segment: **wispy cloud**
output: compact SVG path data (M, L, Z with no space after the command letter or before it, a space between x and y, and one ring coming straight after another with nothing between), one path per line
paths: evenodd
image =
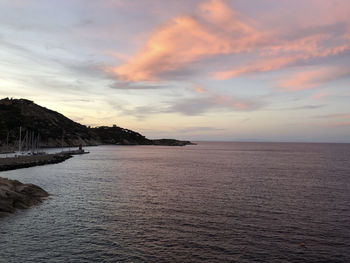
M312 105L304 105L291 107L280 109L281 110L313 110L325 107L327 105L323 104L319 104L315 105L311 104Z
M166 87L163 85L156 85L148 83L142 83L124 82L113 82L109 87L113 89L124 90L153 90L160 89ZM167 87L169 87L168 85Z
M178 101L167 109L167 112L176 112L191 116L200 115L208 111L252 111L260 109L264 106L264 103L260 101L251 99L244 99L227 96L215 95L202 97L185 99Z
M320 99L330 96L330 93L328 92L320 92L316 94L313 96L313 98L318 99Z
M303 71L290 76L288 79L284 80L279 83L279 88L281 88L290 91L295 91L307 89L312 89L320 86L326 83L348 75L350 74L350 70L349 69L329 67L322 67L324 68L319 68Z
M180 114L188 116L200 116L205 114L208 112L246 112L259 110L266 105L263 101L257 99L245 98L238 98L230 96L223 96L215 94L208 94L199 97L185 98L178 98L174 100L169 100L162 103L156 103L153 105L144 105L133 107L129 105L122 105L120 104L116 105L112 103L113 107L120 112L125 115L133 116L139 119L144 119L159 114Z
M330 124L330 126L337 127L345 127L350 126L350 121L347 121L343 122L339 122Z
M350 113L336 113L332 114L322 115L317 115L313 117L319 119L324 119L327 121L325 125L325 126L336 127L345 127L350 126Z
M175 130L178 132L183 133L202 132L213 132L222 131L226 129L220 128L211 127L201 126L195 127L189 127Z
M198 93L205 93L209 91L201 85L197 84L194 84L193 86L193 90L197 92Z
M337 113L335 114L321 115L313 116L316 118L321 118L332 119L339 118L350 119L350 113Z

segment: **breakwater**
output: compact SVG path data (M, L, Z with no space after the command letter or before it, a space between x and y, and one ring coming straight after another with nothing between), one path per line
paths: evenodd
M55 154L51 154L35 155L21 156L6 158L0 158L0 171L12 170L21 168L25 168L30 167L42 165L59 163L64 161L72 157L69 153L59 153Z

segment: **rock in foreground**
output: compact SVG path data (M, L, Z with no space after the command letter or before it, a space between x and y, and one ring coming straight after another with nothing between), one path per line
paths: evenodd
M38 186L31 184L23 184L16 180L11 180L4 178L0 178L0 217L5 217L16 211L16 209L25 209L42 202L42 199L48 196L47 192Z

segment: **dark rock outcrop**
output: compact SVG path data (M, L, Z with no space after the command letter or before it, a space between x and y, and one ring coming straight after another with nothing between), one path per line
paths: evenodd
M172 139L158 139L156 140L152 140L152 144L154 145L169 146L183 146L190 145L194 145L196 144L189 141L183 141Z
M43 198L47 197L48 193L44 190L38 186L31 184L23 184L16 180L11 180L4 178L0 178L0 217L5 217L16 211L16 209L26 209L34 205L42 203Z
M144 136L139 133L135 132L131 130L122 128L115 125L111 126L113 127L104 126L93 128L90 129L97 135L99 139L102 144L107 144L128 145L152 145L152 141L148 139Z

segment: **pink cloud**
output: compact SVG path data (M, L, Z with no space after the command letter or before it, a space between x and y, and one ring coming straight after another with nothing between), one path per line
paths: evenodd
M330 125L334 127L339 127L350 126L350 121L346 121L348 122L340 122L332 124Z
M266 72L281 69L299 63L305 64L308 60L316 58L324 58L341 54L350 49L349 37L350 29L337 35L328 28L310 28L303 33L296 32L291 36L283 36L281 32L260 28L260 23L243 16L231 8L225 0L210 0L202 3L194 12L196 16L184 15L171 18L168 22L157 28L151 33L141 49L135 54L116 67L110 67L106 70L114 75L117 79L127 81L150 81L154 82L162 80L167 73L181 71L193 63L201 60L219 55L242 54L254 54L251 63L210 73L214 79L227 79L242 75L260 72ZM319 84L306 78L315 78L310 71L308 76L296 76L298 81L303 82L305 88L313 88ZM338 20L330 20L326 23L336 23L345 19L344 13L341 8L330 7L333 13L341 14ZM296 83L284 83L286 89L295 89ZM308 5L313 6L315 1L310 1ZM324 11L325 6L318 5Z
M330 95L329 92L320 92L316 94L313 96L313 97L317 99L321 99Z
M141 50L123 64L107 70L119 79L129 81L157 81L162 73L174 71L202 58L210 57L215 55L222 54L238 53L251 50L262 42L263 37L257 30L250 26L235 15L223 1L217 0L212 0L201 5L200 10L200 20L190 16L179 16L172 19L167 23L153 32Z
M226 42L221 42L219 38L209 32L199 23L195 19L185 16L175 18L167 24L153 33L142 50L125 63L111 70L117 78L129 81L140 81L144 80L153 81L157 81L159 73L175 70L201 57L208 56L219 53L225 53L229 48Z
M333 47L325 47L321 45L321 42L327 38L314 35L313 37L307 37L293 42L282 41L278 44L267 46L263 49L258 58L252 64L229 70L216 72L211 73L211 76L216 79L227 79L238 76L248 74L262 72L266 72L281 69L294 64L299 61L306 61L312 58L321 58L338 55L350 49L350 44L345 44Z
M264 60L259 60L254 63L255 64L240 67L236 69L218 72L211 73L211 76L216 79L222 80L231 78L242 75L253 73L261 72L265 72L274 70L279 69L285 66L294 61L295 61L295 57L275 57L277 58L272 58Z
M199 93L204 93L208 92L208 90L202 86L198 84L194 84L196 85L193 85L193 90Z
M324 118L332 120L337 120L339 121L332 123L326 125L334 127L339 127L350 126L350 114L348 113L339 113L337 114L331 114L327 115L317 116L319 118Z
M278 87L284 89L288 91L295 91L308 89L312 89L320 86L326 83L339 78L348 74L350 74L350 70L334 67L333 68L329 67L320 68L299 72L280 82Z
M215 105L219 105L224 107L231 108L238 110L242 110L244 111L251 110L255 108L255 104L250 103L247 101L240 100L236 98L224 96L216 95L211 98L211 100Z
M339 119L339 118L346 119L350 119L350 114L346 113L339 113L335 114L331 114L318 116L315 116L319 118L324 118Z

